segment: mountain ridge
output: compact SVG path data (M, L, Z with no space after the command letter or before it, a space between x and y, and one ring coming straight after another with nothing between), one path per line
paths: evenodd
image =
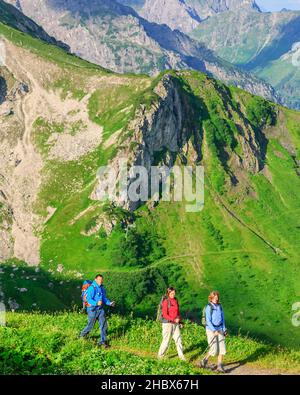
M165 0L164 3L151 2L150 0L119 0L119 3L133 7L139 13L147 19L151 19L155 22L157 22L163 18L165 24L169 23L168 19L163 16L166 8L172 6L174 15L178 12L178 21L183 15L188 16L188 10L192 10L191 18L195 19L199 21L204 20L214 15L229 11L233 11L241 8L261 12L261 10L255 1L251 0L176 0ZM180 10L186 11L184 15L180 11ZM187 32L191 29L187 28ZM176 24L179 26L180 22Z
M171 2L166 0L163 7L161 2L145 1L136 8L137 12L144 17L154 22L165 23L173 29L184 31L190 36L198 40L217 53L220 57L253 74L270 84L282 98L285 105L296 109L300 109L299 88L299 67L289 59L289 54L299 44L300 11L294 11L284 10L276 12L262 12L254 1L234 1L230 2L224 1L186 0L183 5L190 6L195 11L200 21L196 24L187 14L183 15L181 11L182 5L180 0ZM181 20L185 20L185 26L182 26ZM126 5L126 0L122 1Z
M43 28L38 25L31 19L25 16L22 12L18 11L21 7L16 8L6 2L2 0L0 2L2 16L1 14L1 22L6 23L26 33L30 34L47 42L51 44L57 45L62 48L68 51L71 48L64 43L55 39L55 38L48 35Z
M300 109L299 86L299 66L293 64L291 59L283 59L283 56L289 52L299 41L298 35L300 23L300 11L291 11L268 13L262 13L238 11L220 14L202 22L191 34L195 38L205 43L220 56L246 70L250 71L259 77L271 84L279 93L283 98L284 102L290 107Z
M231 83L272 100L280 102L280 98L271 86L261 81L247 72L241 71L237 68L217 57L202 44L191 39L186 35L178 30L172 31L168 26L151 23L140 17L131 8L120 5L113 1L102 0L97 2L85 1L47 0L40 7L36 0L20 0L23 11L33 18L53 34L68 44L73 52L85 59L117 72L134 72L156 74L163 69L196 69L209 74L227 83ZM85 6L86 14L80 12ZM15 0L10 0L10 3L15 4ZM94 10L91 18L91 10Z

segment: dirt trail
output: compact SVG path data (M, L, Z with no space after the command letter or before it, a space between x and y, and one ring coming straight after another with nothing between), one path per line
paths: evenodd
M226 375L289 375L294 374L283 370L275 369L271 369L263 368L256 366L252 364L242 364L238 363L228 363L225 367L226 371ZM142 350L137 350L129 347L123 346L117 345L119 346L113 346L112 349L124 351L144 358L156 358L156 352L149 352ZM218 374L216 371L216 365L212 364L210 369L207 369L207 372L211 371L211 372ZM171 355L171 357L166 357L166 361L167 359L173 360L177 359L177 355ZM191 362L187 362L192 364L196 367L198 367L198 360Z
M241 365L237 364L230 364L226 367L227 369L227 374L230 375L291 375L294 374L286 371L275 369L269 369L256 367L248 364Z

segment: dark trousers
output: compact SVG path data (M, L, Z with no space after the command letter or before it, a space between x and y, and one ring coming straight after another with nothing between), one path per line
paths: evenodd
M106 342L107 336L107 323L104 309L102 308L100 309L98 308L94 310L87 309L88 317L88 323L86 327L83 330L80 335L80 337L84 337L88 335L90 333L94 326L97 320L98 320L99 324L100 334L100 339L99 343L100 345Z

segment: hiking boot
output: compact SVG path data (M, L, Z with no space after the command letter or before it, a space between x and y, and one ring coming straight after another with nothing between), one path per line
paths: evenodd
M206 368L208 364L208 360L205 358L199 362L199 366L204 369Z
M219 364L221 365L218 365L217 370L217 372L222 373L226 373L225 369L224 368L223 364Z

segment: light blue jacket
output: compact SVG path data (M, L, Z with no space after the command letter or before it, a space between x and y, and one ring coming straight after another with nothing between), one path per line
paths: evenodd
M220 330L225 331L226 329L224 314L223 307L219 304L217 304L211 303L211 307L209 303L206 308L206 328L212 331L218 331Z
M96 281L93 281L92 285L88 288L87 293L86 299L89 304L92 307L87 307L87 310L94 310L96 306L96 308L103 308L104 305L110 305L111 301L106 297L106 293L105 289L103 285L99 286ZM98 306L98 301L102 301L102 305Z

